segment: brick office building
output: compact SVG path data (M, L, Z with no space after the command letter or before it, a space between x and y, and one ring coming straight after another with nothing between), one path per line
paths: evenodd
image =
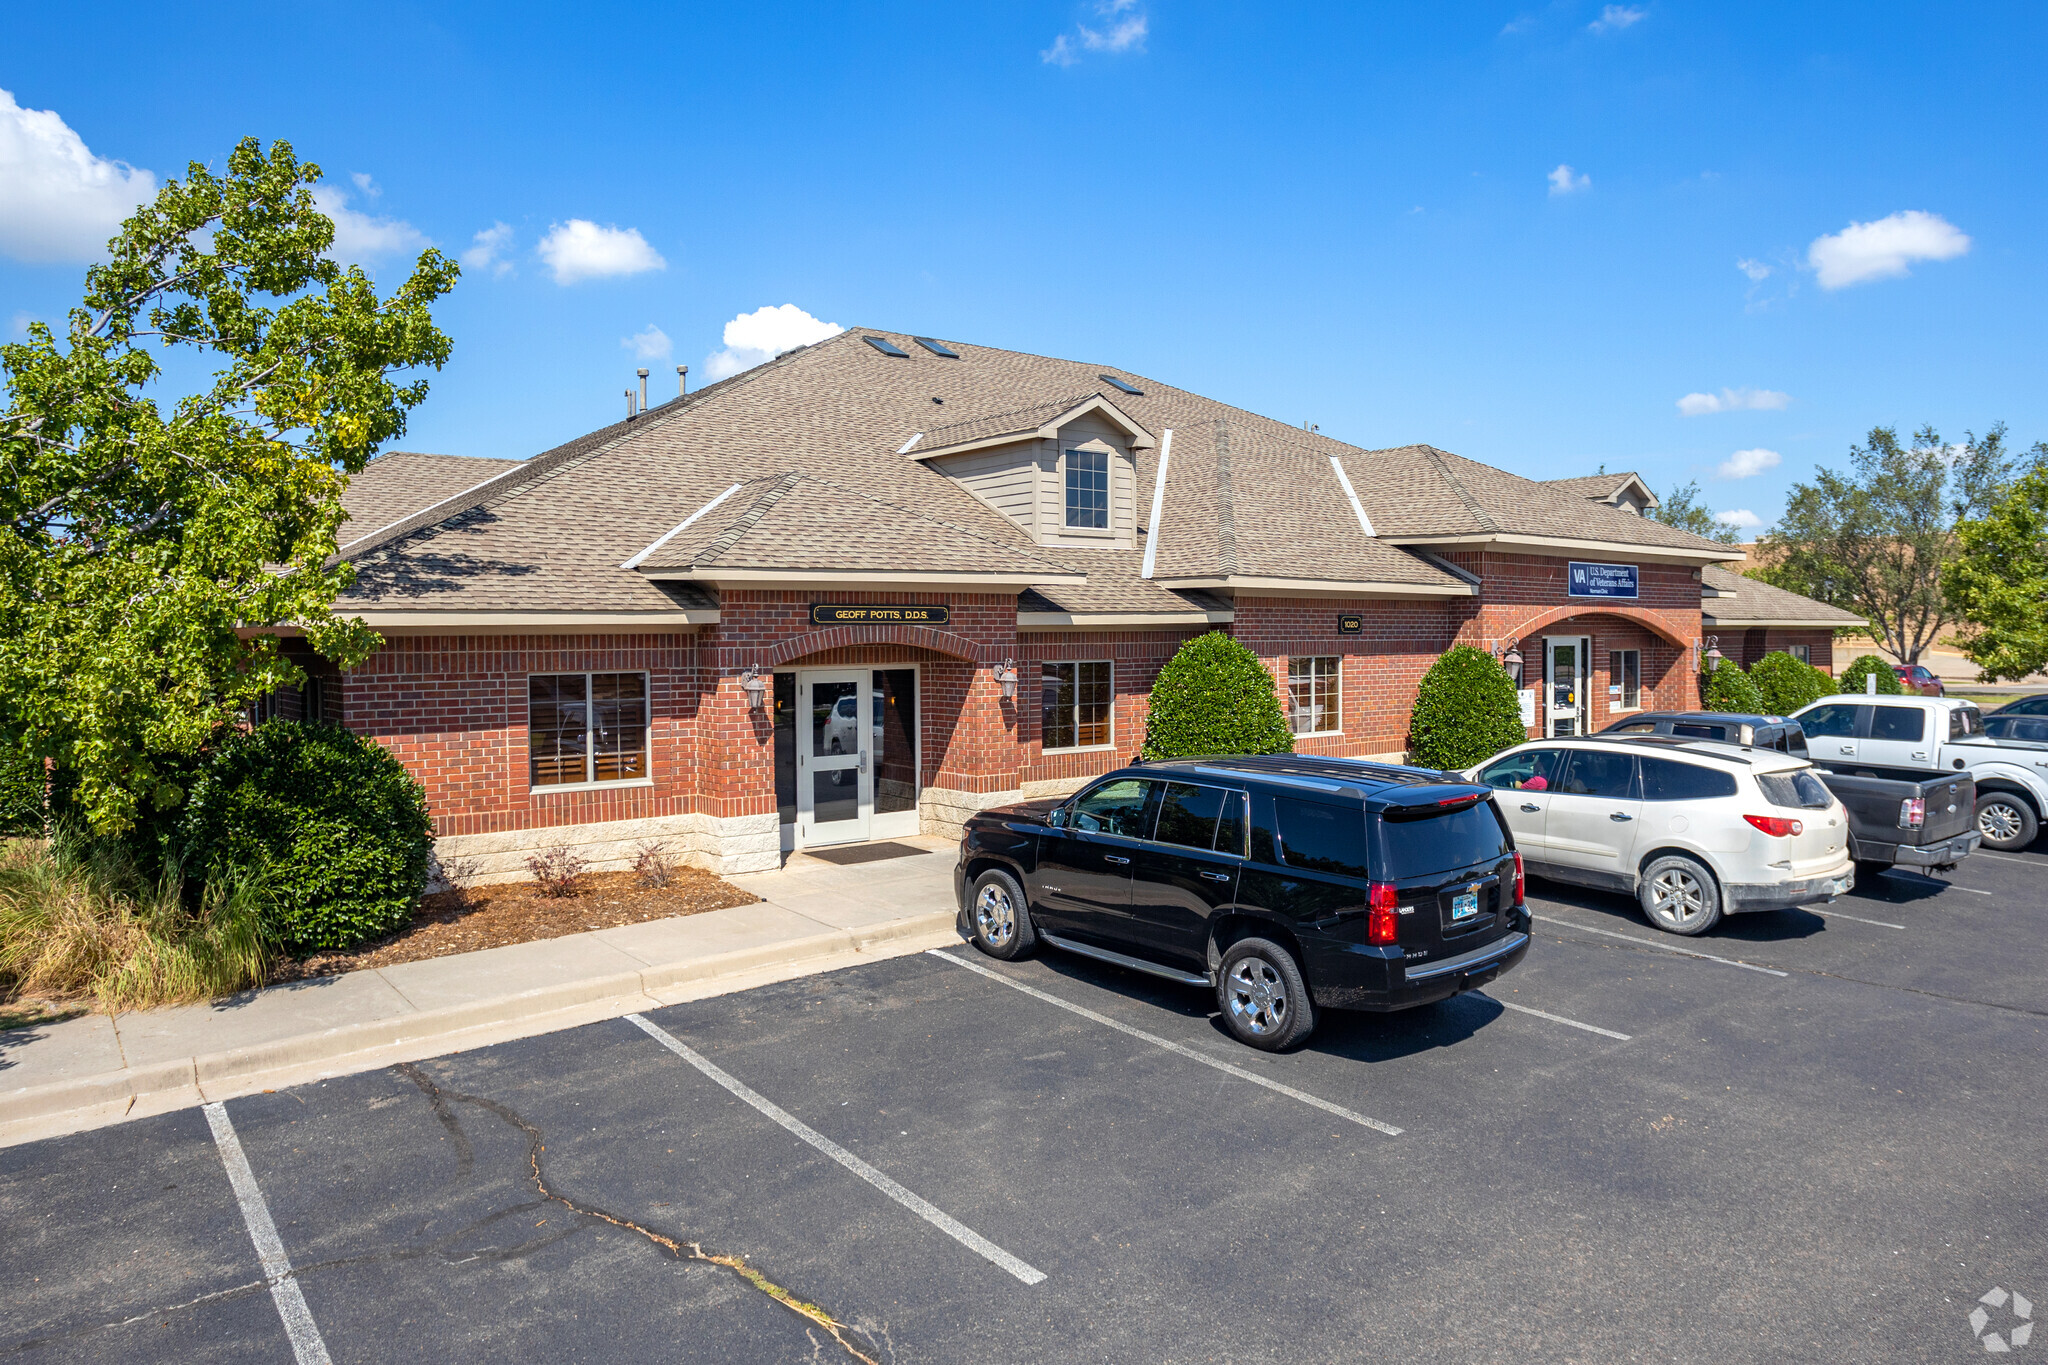
M1728 549L1653 521L1583 480L1532 482L1424 445L1369 452L1116 369L893 334L846 332L521 462L390 453L353 480L343 550L358 578L338 609L364 617L387 643L346 676L310 660L324 713L385 743L426 785L443 859L464 856L484 879L516 875L531 850L565 844L607 864L652 837L721 872L773 867L785 848L955 829L971 809L1075 787L1138 749L1151 680L1181 642L1210 629L1228 630L1268 662L1305 751L1358 756L1400 756L1419 676L1452 643L1523 655L1539 733L1597 729L1619 710L1695 705L1703 576Z

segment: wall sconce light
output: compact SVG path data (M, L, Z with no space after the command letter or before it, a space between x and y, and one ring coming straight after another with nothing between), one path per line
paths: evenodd
M992 667L992 674L995 680L1000 686L1002 699L1007 701L1016 699L1018 684L1018 672L1014 659L1009 659Z
M741 684L746 694L750 711L761 711L765 709L768 680L762 673L758 666L749 666L741 676Z
M1716 670L1725 657L1718 647L1718 636L1706 637L1706 648L1704 656L1705 671L1710 673Z
M1519 648L1518 638L1507 641L1500 661L1503 668L1519 688L1523 679L1524 658Z

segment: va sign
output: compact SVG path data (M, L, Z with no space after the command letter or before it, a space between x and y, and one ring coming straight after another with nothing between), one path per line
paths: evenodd
M1568 564L1568 596L1575 598L1617 598L1634 599L1638 597L1638 568L1634 565L1576 562Z

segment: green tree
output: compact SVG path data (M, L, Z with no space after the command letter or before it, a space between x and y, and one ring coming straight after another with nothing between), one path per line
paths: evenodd
M450 348L428 308L454 285L458 267L434 250L423 252L409 278L385 299L362 271L328 258L334 227L313 205L319 167L298 162L288 144L239 143L219 177L197 162L124 223L59 334L33 322L25 342L0 347L7 391L0 441L0 686L19 753L52 760L75 781L78 811L99 831L115 834L180 803L193 756L258 695L303 680L268 636L239 633L291 623L323 654L347 666L367 657L378 637L330 611L351 570L334 563L343 487L427 395L425 378L401 385L393 373L444 363ZM155 392L174 381L158 361L184 348L180 376L218 365L210 382L161 409Z
M1255 654L1230 636L1213 631L1185 642L1162 669L1153 687L1145 727L1144 757L1158 759L1211 755L1284 753L1293 751L1293 736L1283 717L1273 678Z
M1491 655L1469 645L1458 645L1440 656L1423 676L1411 717L1411 744L1417 764L1442 769L1463 769L1527 739L1514 682Z
M1961 446L1948 446L1931 426L1921 428L1907 445L1890 426L1873 428L1864 445L1851 447L1852 473L1821 469L1811 484L1795 484L1784 513L1760 546L1763 565L1752 576L1865 616L1880 645L1902 662L1913 663L1957 617L1943 584L1943 569L1958 551L1957 523L1986 515L2012 476L2013 462L2004 445L2005 427L2000 424L1980 439L1969 433Z
M1739 714L1766 714L1762 694L1751 676L1731 661L1724 660L1702 679L1701 694L1703 708L1708 711Z
M1901 695L1904 690L1890 664L1877 655L1865 654L1852 661L1840 674L1835 690L1844 693L1864 693L1866 689L1866 678L1874 677L1876 681L1876 692L1881 695Z
M1749 676L1760 696L1764 715L1787 715L1837 690L1835 683L1825 672L1783 651L1771 651L1749 668Z
M1698 482L1694 481L1674 489L1645 513L1649 518L1718 542L1732 545L1741 543L1741 532L1734 526L1718 519L1702 500Z
M1956 529L1959 553L1944 569L1943 583L1954 605L1968 623L1960 639L1964 654L1980 667L1980 681L2017 680L2048 668L2048 467L2042 446L2035 447L2034 467L1982 517L1961 522Z

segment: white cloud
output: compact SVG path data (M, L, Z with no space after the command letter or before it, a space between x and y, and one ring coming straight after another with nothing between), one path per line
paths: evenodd
M17 342L26 340L29 334L28 329L31 323L37 320L34 314L24 311L16 311L12 316L10 332L10 339Z
M361 193L370 198L376 198L381 197L382 191L381 187L377 186L373 178L369 173L361 172L352 173L351 179Z
M1760 282L1772 274L1772 267L1758 260L1751 258L1744 258L1737 261L1736 266L1753 283Z
M1550 187L1549 192L1553 197L1584 190L1590 187L1590 176L1586 174L1575 174L1572 167L1566 164L1559 164L1547 177Z
M1059 34L1055 39L1051 47L1042 51L1040 55L1043 62L1062 66L1070 66L1079 61L1079 53L1065 34Z
M1647 17L1647 11L1638 7L1608 3L1603 9L1599 18L1588 25L1589 30L1595 33L1617 32L1628 28Z
M840 325L819 320L791 303L776 307L767 305L753 312L740 314L726 324L723 331L724 349L711 355L704 366L708 378L715 381L754 367L788 350L822 341L845 330Z
M506 257L514 229L499 220L492 227L474 233L473 246L461 253L460 261L464 266L477 271L489 270L494 276L502 277L513 269L511 263Z
M538 254L551 270L557 283L567 285L588 279L629 275L666 268L666 262L636 229L597 225L590 220L575 219L552 225L537 247Z
M1681 414L1688 417L1736 411L1772 411L1786 409L1791 401L1787 393L1765 389L1725 388L1717 393L1691 392L1676 401Z
M1858 283L1906 275L1912 262L1949 260L1963 255L1972 247L1971 239L1939 215L1910 209L1867 223L1853 222L1841 232L1816 238L1809 247L1808 265L1817 272L1820 287L1833 290Z
M1779 465L1782 459L1778 452L1762 448L1754 448L1735 452L1717 467L1716 474L1721 479L1741 479L1750 477Z
M643 330L629 337L621 338L620 345L635 352L636 360L656 360L668 357L672 352L671 339L655 324L650 322Z
M315 207L334 222L335 234L328 254L338 260L353 263L368 263L382 256L412 252L431 245L429 239L408 223L398 219L373 217L348 208L348 193L329 185L321 185L314 190Z
M1765 526L1765 520L1749 509L1733 509L1715 514L1715 519L1730 526L1746 531L1753 531Z
M93 155L79 136L53 111L22 110L10 92L0 90L0 223L0 252L29 262L77 262L98 258L124 218L157 191L153 173Z
M1117 54L1142 50L1149 31L1149 18L1139 6L1139 0L1099 0L1095 7L1096 14L1108 22L1101 29L1078 23L1074 29L1078 42L1064 33L1056 36L1051 46L1040 53L1043 63L1070 67L1078 62L1083 51Z

